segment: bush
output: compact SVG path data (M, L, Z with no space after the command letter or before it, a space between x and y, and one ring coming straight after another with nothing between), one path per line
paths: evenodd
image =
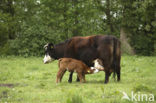
M31 26L23 25L21 32L19 32L18 38L14 39L16 40L9 41L10 46L12 53L12 54L17 55L21 55L26 57L29 56L38 56L43 54L44 50L43 51L43 47L47 42L51 42L56 43L56 41L60 41L57 39L58 35L57 37L57 32L55 32L46 26L42 25L35 25Z

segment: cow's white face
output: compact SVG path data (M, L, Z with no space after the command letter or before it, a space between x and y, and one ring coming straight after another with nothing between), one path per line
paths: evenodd
M54 61L54 56L55 56L53 44L51 43L49 43L44 46L45 51L45 55L43 60L44 64L48 63L52 61Z
M49 54L47 54L45 55L43 60L44 64L48 63L54 60L54 59L49 56Z

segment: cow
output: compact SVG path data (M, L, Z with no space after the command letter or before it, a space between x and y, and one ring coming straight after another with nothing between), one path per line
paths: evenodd
M99 59L102 61L102 64L104 68L105 75L105 79L104 83L108 83L109 79L109 77L113 71L114 77L114 79L117 73L117 81L120 81L120 72L121 68L120 65L121 53L120 46L120 42L115 36L107 35L91 35L93 36L88 36L84 37L80 36L73 37L61 43L54 45L53 43L49 43L44 46L45 50L45 56L43 60L45 64L57 59L65 57L70 58L72 58L83 61L86 65L90 67L94 65L93 61L98 58ZM69 80L68 81L69 83L72 82L72 78L73 72L71 72L69 76ZM78 82L78 77L77 80Z
M62 79L64 74L65 74L66 71L72 72L76 72L78 76L78 79L79 77L81 83L84 82L86 82L85 78L85 74L93 74L99 72L99 70L95 67L89 67L81 61L79 60L78 60L71 58L62 58L58 60L60 61L59 62L58 64L59 70L57 74L56 83L62 82L61 81ZM95 64L99 65L98 62Z

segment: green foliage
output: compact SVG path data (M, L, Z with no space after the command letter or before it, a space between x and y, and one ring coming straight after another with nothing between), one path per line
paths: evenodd
M6 34L8 34L7 27L9 25L4 22L1 21L6 21L8 20L5 18L8 18L8 15L7 14L3 14L0 10L0 18L1 16L0 20L1 22L0 23L0 47L1 47L5 44L8 39L8 35Z
M33 55L42 55L43 51L42 47L45 43L49 42L58 43L67 39L74 36L83 36L99 34L110 34L115 36L120 37L120 30L123 26L128 33L127 35L130 39L130 43L134 49L137 54L142 55L155 55L156 50L155 46L156 44L156 22L155 18L156 0L143 0L139 1L133 0L127 0L125 3L125 0L80 0L65 0L63 3L62 0L1 0L0 5L0 55L22 55L26 56Z
M154 47L154 43L156 39L156 30L153 28L156 28L155 23L155 13L154 9L156 9L156 4L155 0L145 0L141 1L129 0L126 2L124 0L120 0L121 4L122 4L123 8L121 8L123 11L123 15L122 26L124 26L130 34L127 36L130 37L130 43L133 47L136 53L142 55L153 55L153 54L155 51Z
M23 28L21 32L21 35L20 33L18 39L16 39L10 42L10 45L12 49L12 53L13 52L17 55L22 55L26 56L33 55L33 56L43 54L43 47L47 42L51 42L55 43L60 40L58 39L57 38L57 34L49 28L41 24L35 25L34 25L30 27L26 25L23 26L22 28Z

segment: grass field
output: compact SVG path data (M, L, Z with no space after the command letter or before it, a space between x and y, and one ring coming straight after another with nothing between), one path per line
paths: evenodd
M55 83L56 79L56 74L58 70L57 61L55 61L49 64L43 64L42 59L44 58L38 57L31 57L27 58L21 57L1 57L0 60L0 103L131 103L135 102L131 100L122 99L124 91L130 98L132 92L137 93L136 99L143 94L147 94L148 98L152 93L156 98L156 57L150 57L128 56L122 56L121 67L121 82L115 82L111 75L109 84L104 84L104 78L105 74L102 72L95 74L90 75L86 75L87 82L82 84L76 81L76 73L73 77L73 81L71 84L67 83L69 74L67 71L64 76L62 81L59 85ZM139 102L147 103L151 101L145 101L145 97L144 100ZM155 101L151 103L156 103Z

